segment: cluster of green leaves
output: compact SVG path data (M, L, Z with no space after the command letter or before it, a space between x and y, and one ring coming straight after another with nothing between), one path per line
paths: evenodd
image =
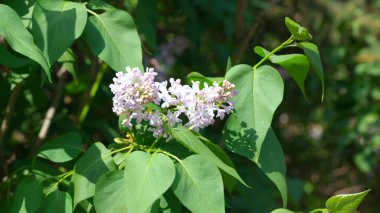
M73 131L46 143L39 151L38 157L49 160L59 165L78 158L71 170L64 170L60 175L42 174L32 166L30 173L18 184L11 212L54 212L58 210L64 212L80 211L89 212L148 212L168 211L179 212L184 207L193 212L225 212L224 187L232 192L237 180L247 186L235 169L231 159L220 147L201 135L192 132L182 126L166 129L172 137L172 141L155 140L140 131L129 139L118 139L108 147L99 142L94 144L82 155L81 136ZM61 64L75 77L74 54L70 48L74 41L81 36L92 53L108 64L113 70L122 70L127 66L142 66L141 44L133 20L129 14L102 1L90 1L86 4L75 2L38 0L28 2L32 13L20 17L17 13L17 6L11 7L0 3L0 34L6 39L6 45L0 45L0 51L7 57L1 63L11 68L26 68L32 71L42 69L46 77L51 80L50 68L57 62ZM277 48L270 52L261 47L256 47L255 52L264 59L253 66L247 65L227 66L227 73L225 77L236 85L239 95L235 98L236 112L229 117L223 132L226 148L254 162L276 186L282 198L284 208L287 203L287 188L285 178L286 169L283 152L274 132L270 127L274 112L282 101L284 86L283 81L277 70L270 66L262 65L267 59L283 68L293 78L305 97L304 81L311 65L322 83L322 94L324 90L323 72L317 46L309 42L311 36L306 29L287 18L285 23L292 36ZM365 194L342 196L349 199L332 199L322 211L341 212L343 208L348 212L355 209ZM279 51L288 47L301 48L305 54L275 55ZM224 78L209 78L193 72L188 78L211 83ZM288 210L278 209L273 212L289 212ZM154 48L154 42L146 42Z
M74 41L82 36L90 49L92 53L108 64L113 70L124 70L126 66L138 67L142 67L142 58L141 43L135 25L133 18L126 11L115 8L103 1L92 0L87 3L81 3L61 0L52 2L48 0L11 1L7 4L0 4L0 35L4 37L6 45L0 45L0 52L6 57L1 59L0 63L12 69L24 68L33 71L42 69L44 72L43 79L47 78L51 82L51 68L57 61L76 78L75 64L76 57L70 48ZM24 9L34 11L31 13L23 13ZM99 14L94 11L101 12ZM19 14L23 14L20 18Z

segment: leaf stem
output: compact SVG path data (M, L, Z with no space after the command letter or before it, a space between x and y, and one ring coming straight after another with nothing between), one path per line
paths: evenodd
M108 68L108 65L104 63L103 63L100 68L99 72L97 73L95 81L92 86L91 90L90 90L88 98L80 113L78 121L78 125L80 126L85 119L88 113L92 99L93 99L97 92L103 77Z
M149 148L148 151L148 152L152 149L153 149L154 146L158 143L161 138L162 137L160 137L156 138L156 139Z
M53 187L51 188L56 187L64 180L68 177L72 175L74 172L74 170L71 170L71 171L64 173L58 176L59 180L52 186Z
M323 212L321 213L329 213L328 209L324 209L318 208L320 209L315 209L309 213Z
M173 158L183 165L183 163L181 159L180 159L176 156L168 152L158 149L157 151L166 155L172 158Z
M97 17L100 16L98 14L91 10L86 8L86 11L91 14Z
M289 39L284 42L279 46L273 50L267 55L263 58L256 64L254 65L253 69L255 70L269 58L274 54L286 46L290 44L294 41L293 37L292 35Z
M110 152L110 153L107 154L110 155L111 155L125 150L130 149L132 150L134 147L133 143L132 145L129 145L129 146L118 149L115 150Z

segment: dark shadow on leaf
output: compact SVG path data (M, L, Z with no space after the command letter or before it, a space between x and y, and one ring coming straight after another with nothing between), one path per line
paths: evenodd
M249 128L247 123L238 119L236 115L231 115L223 131L223 135L225 144L228 149L233 152L241 155L249 159L254 159L255 153L257 150L256 145L256 141L258 137L255 130L253 128Z

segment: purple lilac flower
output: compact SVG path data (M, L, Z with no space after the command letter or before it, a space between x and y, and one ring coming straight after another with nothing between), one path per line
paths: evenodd
M179 79L169 79L170 86L168 88L168 82L155 82L154 79L157 74L153 68L147 69L145 73L141 73L139 69L127 67L126 73L118 72L113 80L114 83L110 85L111 90L114 95L113 100L113 111L118 115L126 115L126 119L123 120L122 125L131 129L133 126L132 121L135 120L139 125L143 120L148 122L150 126L149 131L152 131L154 137L167 137L163 127L165 122L172 127L176 124L184 122L179 117L182 115L186 117L187 121L184 125L192 130L197 131L214 123L216 118L224 119L225 115L230 113L233 108L233 103L230 99L236 95L235 86L225 79L220 87L216 81L210 86L204 82L204 88L200 89L200 81L193 81L191 86L187 85L182 85ZM166 111L166 114L157 110L146 110L145 104L152 103L162 106L160 107Z

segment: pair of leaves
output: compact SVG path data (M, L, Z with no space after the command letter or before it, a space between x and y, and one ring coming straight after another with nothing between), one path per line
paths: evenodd
M34 43L33 37L25 27L17 13L13 9L6 5L0 3L0 33L5 39L13 50L31 59L41 65L46 74L49 79L49 81L51 77L50 72L50 65L49 63L39 48Z
M126 161L126 166L124 171L112 171L105 174L97 181L94 199L95 209L99 212L146 212L160 197L171 186L174 193L179 200L184 205L192 212L224 212L224 198L222 178L218 169L214 164L199 155L193 155L181 161L174 166L172 160L165 155L158 153L151 155L141 151L135 151L130 155Z
M124 171L112 171L105 174L99 179L96 185L96 192L94 198L95 209L99 212L146 212L161 195L170 187L174 180L175 176L175 169L174 164L170 158L160 153L155 153L151 155L141 151L135 151L128 157Z
M312 38L312 37L306 28L305 28L301 26L290 18L286 17L285 20L285 24L289 31L296 40L304 41L297 44L298 47L303 49L303 50L305 54L308 58L310 63L317 75L322 85L322 99L323 101L324 93L324 75L319 52L318 48L315 44L305 41L313 39ZM303 82L299 82L295 79L298 85L302 84L303 86ZM304 95L304 92L301 87L301 89L302 90ZM301 75L303 74L298 74Z

